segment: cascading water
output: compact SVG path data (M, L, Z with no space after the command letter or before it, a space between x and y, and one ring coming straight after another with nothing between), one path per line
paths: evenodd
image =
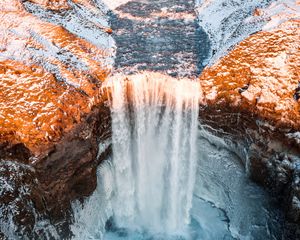
M166 240L265 239L280 239L281 230L277 216L271 201L261 189L249 181L238 157L226 147L226 143L203 130L198 124L198 105L202 95L199 83L183 79L179 80L156 73L146 73L128 76L129 80L120 80L125 76L116 76L108 82L106 87L111 94L113 156L109 156L98 168L98 183L96 191L82 204L78 202L73 203L74 221L72 227L73 239L116 240ZM100 144L99 151L107 148L111 141Z
M158 52L167 46L166 60L170 54L169 47L163 38L174 40L177 35L170 30L177 32L177 28L169 28L169 22L154 14L156 10L150 14L149 1L129 1L127 6L117 9L117 14L121 14L113 27L120 55L116 60L117 71L124 72L129 80L121 80L126 77L115 73L107 85L111 94L113 156L109 156L99 167L97 190L83 204L77 203L73 205L74 209L73 239L118 240L151 240L183 239L187 240L244 239L282 239L280 226L277 216L279 216L267 195L257 186L249 181L238 157L226 143L197 126L198 104L201 94L199 83L183 79L179 80L157 73L141 72L135 75L126 75L139 69L146 69L147 64L159 63ZM253 1L234 0L214 1L196 0L196 6L200 25L210 37L212 53L215 52L214 59L209 58L203 64L212 63L226 52L230 47L247 37L250 33L260 30L264 23L263 19L254 20L252 14L255 8L263 7L273 0ZM127 0L108 1L108 5L114 8ZM189 62L178 70L178 75L184 76ZM174 12L176 0L171 5L161 9L163 14L169 8ZM150 30L142 24L145 20L154 23ZM101 142L99 149L105 149L111 144ZM167 23L166 28L156 31L158 26ZM156 9L164 1L154 1ZM158 24L153 20L149 20L152 15L159 20ZM147 16L142 22L138 16ZM130 67L132 62L132 69L119 69L123 67ZM187 41L193 39L189 32ZM163 65L170 63L163 58ZM183 26L180 18L179 27ZM155 69L162 69L158 64ZM148 36L153 33L154 38Z
M133 76L130 81L115 81L111 82L112 101L113 161L116 190L113 202L114 220L118 227L141 231L147 231L153 233L163 233L175 235L183 234L186 226L190 223L190 214L196 170L196 152L197 126L199 99L200 94L199 83L188 80L178 80L168 77L157 76L145 79L145 77Z

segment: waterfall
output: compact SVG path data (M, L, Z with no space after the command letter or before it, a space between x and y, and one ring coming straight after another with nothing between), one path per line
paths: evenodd
M250 182L245 173L238 156L229 149L224 140L212 135L203 128L197 129L198 101L203 99L199 83L184 79L178 80L161 74L145 73L127 76L128 80L123 80L124 76L114 75L106 84L105 88L111 100L113 138L99 144L99 155L113 143L113 156L109 156L100 165L97 172L97 187L93 194L82 202L76 200L72 205L74 221L71 227L73 235L72 239L117 240L194 240L205 239L209 240L222 239L282 239L281 216L262 189Z
M199 82L186 79L179 80L157 73L131 75L129 80L122 80L115 77L109 84L111 89L113 160L115 188L113 203L114 221L118 227L141 231L147 231L155 233L181 234L190 222L190 210L192 206L192 199L196 170L196 145L197 124L200 90Z

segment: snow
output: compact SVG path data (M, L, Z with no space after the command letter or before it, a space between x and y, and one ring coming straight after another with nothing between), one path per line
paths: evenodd
M212 46L211 54L212 56L210 63L213 63L221 57L225 55L230 48L247 37L251 34L260 30L261 30L267 20L258 18L254 21L249 18L257 8L267 7L270 0L246 0L248 1L240 0L196 0L196 10L198 14L199 24L209 36Z
M229 51L238 43L245 39L252 34L259 31L270 31L291 19L298 20L300 19L300 0L280 0L276 1L272 0L246 0L196 0L196 11L198 12L199 24L209 36L212 46L210 64L212 64Z
M125 4L131 0L103 0L104 3L112 10L113 10L124 4Z

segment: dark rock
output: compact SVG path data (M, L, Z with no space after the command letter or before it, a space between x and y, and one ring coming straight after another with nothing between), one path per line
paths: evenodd
M274 131L274 128L268 124L258 120L258 116L250 112L243 111L240 109L223 105L219 107L209 106L201 109L199 120L204 128L214 135L224 139L229 149L235 152L242 160L251 179L269 191L270 195L276 199L279 205L286 212L285 233L285 239L296 239L299 230L300 210L299 200L300 194L300 179L299 168L300 164L299 153L299 148L290 143L283 134L278 131Z
M43 192L41 190L40 185L36 177L36 173L33 168L30 167L21 163L10 161L0 160L0 209L1 213L0 218L0 231L3 237L5 236L9 239L15 238L13 239L29 238L35 236L40 233L42 237L43 229L36 228L36 223L43 218L42 213L46 213L43 196Z

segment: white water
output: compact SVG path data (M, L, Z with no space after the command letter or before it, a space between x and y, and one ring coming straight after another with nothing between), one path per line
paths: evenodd
M113 170L111 162L112 161L106 160L99 167L97 171L97 188L91 196L85 200L84 205L82 205L79 201L75 201L72 206L73 211L74 215L74 223L71 227L72 232L74 236L72 240L88 240L86 239L102 240L104 236L105 230L105 225L107 221L112 215L112 209L111 200L113 196L114 189L113 174Z
M137 76L128 81L112 81L112 121L113 161L116 192L113 203L114 221L119 228L155 233L182 234L190 221L190 210L192 206L192 199L196 170L196 142L199 96L199 83L186 80L178 80L170 78L145 78Z
M74 235L73 240L89 239L94 240L144 240L148 239L159 240L208 240L225 239L230 240L239 239L252 240L281 239L280 234L280 223L277 212L264 191L249 180L241 163L239 158L233 153L226 149L226 144L221 140L209 135L205 132L197 130L197 144L198 157L196 166L197 172L196 179L196 183L193 194L193 205L191 210L192 222L189 226L188 231L190 231L188 237L180 238L162 235L156 235L152 233L138 232L128 229L105 229L105 225L108 219L113 215L115 198L114 169L111 158L104 161L98 169L98 180L97 188L94 193L90 197L86 199L83 205L78 202L73 204L74 214L74 223L72 227L72 231ZM209 136L209 141L205 138Z
M250 240L281 239L280 216L264 191L249 181L240 160L222 140L210 135L198 125L198 102L201 94L198 83L186 80L181 81L158 74L147 73L130 76L130 80L121 81L119 77L112 79L108 85L112 93L112 131L113 156L101 164L98 170L97 190L82 205L78 202L73 205L74 213L74 224L72 225L73 239L114 240L190 240L241 239ZM110 144L105 142L98 148L103 150Z

